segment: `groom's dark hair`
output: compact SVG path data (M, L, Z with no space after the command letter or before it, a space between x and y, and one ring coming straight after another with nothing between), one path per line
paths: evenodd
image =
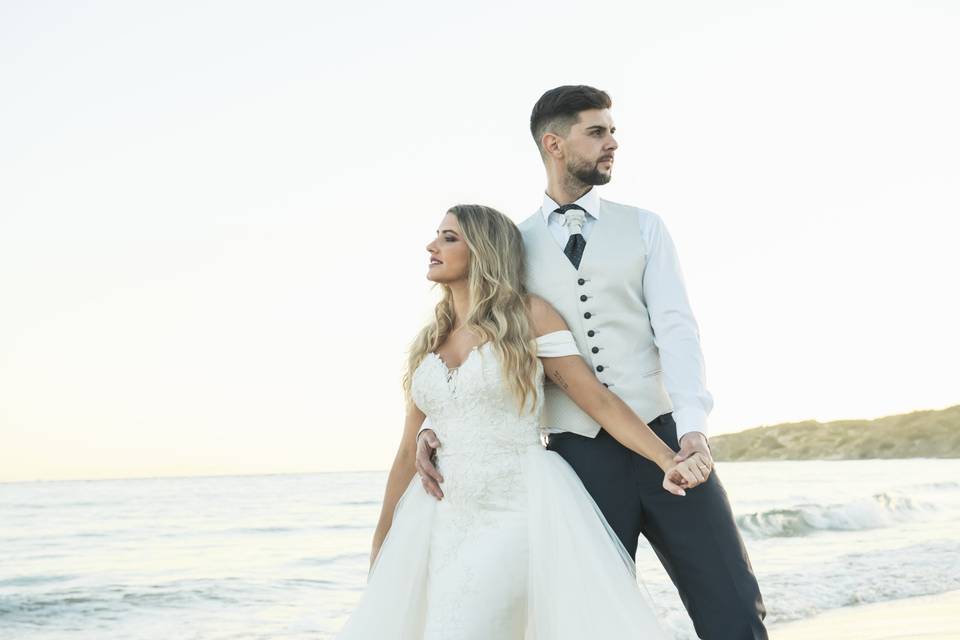
M571 126L577 122L579 113L586 110L611 108L612 102L607 92L586 85L565 85L549 90L542 95L533 107L530 119L530 130L542 155L541 140L544 134L549 131L558 135L567 136Z

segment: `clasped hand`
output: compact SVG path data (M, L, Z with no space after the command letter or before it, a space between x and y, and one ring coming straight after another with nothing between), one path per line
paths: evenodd
M686 489L691 489L705 482L712 471L712 460L706 455L701 452L696 452L666 470L664 474L663 488L673 494L683 496Z

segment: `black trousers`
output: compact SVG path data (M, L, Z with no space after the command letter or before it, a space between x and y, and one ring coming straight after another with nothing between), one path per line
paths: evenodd
M674 496L662 488L663 473L657 465L623 446L602 429L594 439L572 433L550 434L548 448L562 456L574 469L629 553L635 557L640 534L647 538L676 587L700 638L712 640L768 639L763 622L765 610L757 582L733 517L726 493L715 470L705 483L688 491L685 497ZM651 421L650 426L673 450L679 450L673 417L669 412Z

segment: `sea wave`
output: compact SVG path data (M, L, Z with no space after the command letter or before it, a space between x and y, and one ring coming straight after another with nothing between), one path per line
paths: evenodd
M293 562L293 564L312 566L320 566L333 564L344 561L354 561L360 559L365 559L369 557L368 553L365 552L361 553L343 553L325 556L315 556L302 558Z
M239 589L230 589L224 581L199 580L195 581L175 581L167 584L143 586L121 585L104 585L96 588L82 587L37 593L19 592L0 594L0 619L15 619L37 620L37 616L74 615L89 615L109 611L121 612L134 607L176 607L195 606L204 600L237 605L242 604L243 597Z
M0 579L0 589L26 587L32 587L45 584L63 582L79 577L75 575L25 575L23 576L17 576L10 578Z
M869 498L846 503L823 505L816 504L800 505L790 508L769 510L740 515L736 519L738 526L743 533L755 538L778 537L793 537L809 535L818 531L851 531L883 528L897 523L930 516L937 511L937 507L930 503L903 496L880 493Z
M768 606L767 623L786 622L810 617L832 609L943 593L960 589L960 574L955 570L960 556L960 542L942 540L897 548L846 554L830 562L813 564L802 570L792 569L782 573L766 574L761 584L765 601Z
M941 481L943 482L923 483L915 485L913 486L917 489L924 490L955 490L960 489L960 482L952 481Z

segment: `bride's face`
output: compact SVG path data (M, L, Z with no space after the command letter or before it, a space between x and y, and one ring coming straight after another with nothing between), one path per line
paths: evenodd
M427 277L431 281L449 284L467 278L469 263L469 249L464 239L456 216L448 212L443 219L438 229L436 238L425 247L430 255Z

